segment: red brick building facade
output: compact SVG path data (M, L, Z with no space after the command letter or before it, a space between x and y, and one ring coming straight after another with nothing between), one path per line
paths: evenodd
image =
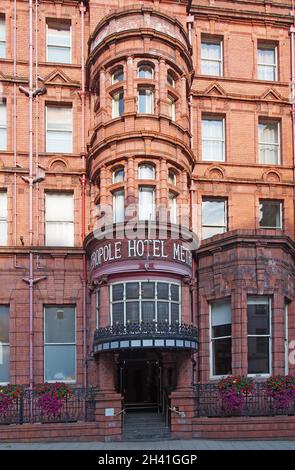
M3 425L3 439L47 437L121 438L123 409L156 408L162 413L168 392L172 435L189 436L250 435L254 418L233 421L230 431L222 419L209 422L195 415L195 384L215 384L221 377L233 374L248 375L263 382L269 375L295 373L291 342L295 338L294 293L294 118L294 11L290 2L191 1L49 0L38 1L2 0L0 8L0 319L0 384L25 384L32 388L35 384L63 381L74 387L97 387L95 423L48 426L40 430L37 424L23 425L16 430ZM294 418L279 417L274 426L266 418L259 420L262 434L294 435Z

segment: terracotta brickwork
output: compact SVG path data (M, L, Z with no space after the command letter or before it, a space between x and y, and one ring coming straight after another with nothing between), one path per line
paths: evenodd
M247 296L262 296L272 298L272 373L286 373L288 343L295 338L294 293L294 139L292 123L292 72L291 37L293 18L291 1L265 5L257 2L146 0L73 0L32 2L32 62L33 90L42 90L33 96L32 161L32 201L33 230L30 235L30 193L29 189L30 123L28 91L30 71L29 1L1 0L0 19L5 22L5 56L0 59L0 96L6 107L6 148L0 150L0 192L7 193L7 243L0 247L0 305L9 305L10 383L24 384L44 382L44 307L74 305L76 314L76 386L97 386L95 423L87 423L82 433L80 424L44 426L40 435L39 424L29 424L14 433L7 427L1 432L6 440L46 438L55 439L73 438L110 440L121 438L123 392L118 383L123 354L119 351L93 355L94 330L111 326L111 284L132 281L178 284L180 292L181 323L198 329L198 349L152 350L161 364L162 384L171 386L170 404L176 411L171 417L171 430L176 437L220 437L225 429L227 436L253 437L251 418L242 425L238 418L230 431L222 418L209 424L202 418L196 418L193 383L213 381L210 363L210 303L230 297L232 316L232 373L248 374ZM125 224L133 218L140 198L141 187L153 188L154 205L168 210L168 240L161 255L129 258L125 247L121 258L93 269L91 261L94 250L103 246L95 238L107 205L112 208L115 192L124 192ZM46 246L46 213L45 198L47 193L73 194L74 246ZM72 152L48 152L46 140L48 120L45 111L48 106L72 108ZM202 202L204 198L223 198L226 202L226 232L203 241ZM70 26L70 63L54 63L47 60L48 25L51 20ZM191 264L166 255L165 248L173 252L172 222L180 223L182 209L185 213L182 224L200 239L200 249L194 249ZM223 119L223 159L205 160L204 155L202 119ZM278 124L279 161L275 164L260 162L259 123L263 122ZM221 44L221 75L205 75L202 70L202 41ZM274 200L281 203L281 226L277 229L261 229L259 221L260 200ZM258 50L261 45L276 48L276 80L258 79ZM288 438L295 424L282 418L277 420L269 434ZM140 110L140 92L147 89L153 103L146 113ZM153 179L140 179L139 169L142 164L152 165ZM171 195L177 199L176 221L172 221ZM263 418L260 430L264 436L270 420ZM116 180L114 176L117 169L124 170L124 178ZM140 75L140 66L148 67L150 75ZM113 237L111 249L120 238L118 234ZM288 306L288 327L286 333L285 314ZM113 416L106 415L107 408L113 409ZM118 108L116 102L118 95L123 99ZM295 372L294 365L289 364L289 372ZM100 306L96 301L100 291ZM149 231L142 238L149 239Z

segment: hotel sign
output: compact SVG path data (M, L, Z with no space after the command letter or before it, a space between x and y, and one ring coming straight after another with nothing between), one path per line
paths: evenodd
M192 254L190 249L186 248L184 243L178 240L168 239L164 240L156 239L141 239L129 240L125 239L123 240L105 241L91 254L91 269L96 269L105 264L106 263L111 263L122 260L165 260L178 262L192 267Z

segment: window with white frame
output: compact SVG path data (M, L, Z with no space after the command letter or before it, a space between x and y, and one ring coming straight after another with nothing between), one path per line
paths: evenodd
M248 373L262 375L271 373L271 300L269 297L259 296L249 296L247 303L248 331Z
M76 321L75 306L60 305L62 306L45 306L44 333L44 380L47 382L76 382Z
M211 336L211 376L230 375L232 372L232 326L231 303L230 299L223 299L211 303L210 308Z
M0 58L5 58L6 56L6 41L5 22L5 16L0 15Z
M72 108L69 106L60 106L46 105L46 152L57 153L72 153L72 133L73 123Z
M5 384L9 383L10 379L10 352L9 329L9 305L0 305L0 384Z
M139 87L138 92L138 113L153 114L154 112L154 92L152 88L147 88Z
M181 323L181 298L180 285L176 283L163 282L159 281L154 282L152 281L129 281L131 282L111 284L110 288L111 312L111 325L121 324L125 325L135 323L150 323L154 322L171 324L176 323Z
M227 199L223 198L219 198L203 197L202 202L202 238L205 239L217 234L227 232Z
M224 118L210 117L202 117L202 160L207 161L225 161L225 122Z
M6 103L2 101L1 103L0 101L0 150L6 150L7 148L7 116Z
M6 246L8 241L8 225L7 214L8 216L7 207L7 192L5 191L0 191L0 246Z
M155 220L155 190L153 187L145 186L140 186L139 189L139 205L138 216L139 220Z
M279 122L260 119L259 122L259 163L266 164L280 164L280 143Z
M155 179L155 169L154 165L146 163L145 163L138 165L138 178L141 179Z
M259 200L259 225L261 228L276 229L282 229L282 202L275 200Z
M71 53L71 27L70 23L65 21L59 20L47 20L47 62L61 63L68 64L72 62Z
M46 246L74 246L74 198L72 193L45 193L45 240Z
M112 74L112 84L114 84L116 83L124 80L124 71L122 66L121 66L117 68L116 68Z
M204 37L201 41L201 73L205 75L219 76L223 76L223 61L222 40L218 38L214 38Z
M177 223L177 195L171 191L169 191L169 203L170 221L172 223Z
M124 94L123 90L120 90L112 94L112 118L116 118L121 116L124 112Z
M118 190L113 192L113 223L119 223L124 222L125 216L125 205L124 190Z
M258 65L258 79L260 80L277 81L277 48L275 45L262 42L258 41L257 67Z
M168 94L168 114L171 120L174 121L176 120L176 100L172 95Z
M115 183L123 182L124 180L125 175L124 174L124 168L122 167L118 167L120 168L116 168L112 173L112 181L115 185Z
M151 79L153 79L154 75L154 67L148 64L143 64L138 66L138 78Z

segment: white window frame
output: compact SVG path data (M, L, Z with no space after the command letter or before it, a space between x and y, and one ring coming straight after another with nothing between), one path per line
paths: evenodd
M5 200L6 198L6 217L0 217L0 223L6 226L6 235L5 242L6 243L2 244L0 239L0 246L7 246L8 242L8 202L7 191L3 190L0 190L0 195L2 195L3 193Z
M1 343L1 346L5 346L9 348L9 354L10 352L10 327L8 331L9 338L9 342L7 343ZM1 304L1 306L5 306L8 307L9 317L9 327L10 325L10 305L8 304ZM9 381L7 382L0 382L0 386L5 386L9 384L11 382ZM10 371L10 359L9 361L9 373Z
M155 197L156 196L155 194L156 188L152 186L146 185L142 185L138 187L138 220L142 221L147 220L155 221L156 217ZM140 192L142 192L147 189L149 189L152 194L152 211L150 216L149 219L143 218L142 219L140 215L141 211L140 196Z
M271 376L272 372L272 318L272 298L269 296L261 295L249 295L247 299L247 309L248 307L248 303L250 298L255 298L253 297L268 299L269 317L269 334L267 335L252 335L254 334L249 335L248 332L248 328L247 331L247 350L248 348L248 338L251 337L268 337L269 339L269 373L247 373L247 376L252 377L263 378L267 378ZM248 364L247 362L247 366L248 368ZM248 326L248 321L247 324Z
M142 63L138 65L137 70L137 78L144 80L150 80L154 79L154 75L155 71L154 70L154 66L149 63ZM140 77L140 69L142 68L149 68L151 71L151 77Z
M259 228L267 230L282 230L283 228L283 202L278 200L264 199L259 199L259 213L260 211L260 205L264 202L277 202L279 206L279 210L280 224L278 227L266 226L261 226L259 222ZM260 214L259 215L260 217Z
M63 154L68 155L73 153L73 109L72 105L68 106L50 105L46 105L46 114L45 118L46 132L46 153ZM48 108L64 108L71 109L71 130L64 130L60 129L57 125L56 129L48 129ZM51 132L58 132L71 134L71 147L70 151L67 152L55 150L56 151L48 151L48 133L50 133Z
M202 239L203 237L203 229L208 227L217 228L224 228L223 232L219 232L219 234L226 233L228 230L228 198L218 197L203 196L202 199L201 213L202 217ZM206 200L209 201L209 200L213 202L217 200L217 201L221 201L221 199L224 203L224 215L225 225L213 225L203 224L203 202L206 202Z
M214 340L219 339L226 339L231 338L231 349L233 346L233 335L227 336L218 337L214 338L212 336L212 303L220 301L224 301L228 300L230 305L231 311L231 333L232 331L232 309L231 298L225 298L223 299L218 299L209 303L209 343L210 365L210 369L209 373L210 377L210 380L218 379L231 376L233 374L221 375L217 375L213 374L213 344ZM231 350L231 355L232 353L232 348ZM233 361L233 356L232 359Z
M200 51L201 59L201 74L206 76L223 77L224 73L224 64L223 43L223 39L219 39L214 37L211 38L207 37L202 39L201 40L201 53ZM203 47L202 49L203 44L208 44L219 45L220 47L220 59L214 59L204 58L203 55ZM212 62L217 63L219 64L220 74L218 75L214 75L206 73L203 72L203 63L205 62Z
M281 129L280 122L276 120L270 121L269 122L269 123L277 125L278 141L279 142L270 144L266 142L260 142L260 135L259 128L260 124L267 124L267 119L260 118L258 122L258 143L259 161L258 163L262 165L281 165ZM269 162L262 162L261 159L260 150L262 146L269 146L272 145L273 147L277 147L278 151L278 159L277 163Z
M123 183L125 179L125 168L122 166L115 168L112 172L112 183L115 184L119 183ZM115 181L116 177L116 173L120 171L123 171L123 179L118 181Z
M110 325L113 326L113 303L124 303L124 326L126 326L126 305L130 302L139 302L139 323L143 322L142 321L142 302L150 302L154 301L155 305L155 322L157 322L157 300L169 303L169 322L167 322L168 326L175 323L171 323L171 306L173 303L179 305L179 318L177 324L181 325L182 311L182 299L181 284L176 282L164 281L161 280L143 279L140 280L136 279L133 280L124 281L112 283L111 282L109 291L110 313ZM155 299L143 299L141 293L142 295L141 283L148 283L155 283ZM139 283L139 295L137 299L126 299L126 285L130 283ZM158 299L157 294L157 283L169 284L169 300L162 299ZM112 285L118 285L123 283L124 287L123 300L113 301L112 298ZM171 285L176 285L179 289L179 301L175 301L171 300Z
M202 150L201 154L202 158L202 161L206 161L223 162L225 161L225 143L226 139L225 130L225 118L223 117L209 116L202 116L201 125L201 132L202 136L201 140L202 144ZM222 138L204 138L203 133L203 122L205 121L214 121L221 122L222 124ZM221 159L212 160L208 158L205 158L204 145L205 142L221 142L222 144L222 154Z
M1 124L1 121L0 124L0 129L4 131L5 135L5 144L3 148L2 149L0 145L0 150L7 150L7 105L6 100L2 100L2 101L0 104L1 107L3 107L5 116L5 123Z
M123 88L112 93L111 98L112 96L112 117L113 119L121 117L125 110L124 96L124 92ZM120 102L121 98L123 102L123 110L121 114L120 112ZM121 96L122 98L119 97Z
M174 123L176 120L176 101L175 97L170 94L168 94L168 113L170 118Z
M4 55L2 56L0 56L0 59L5 59L6 57L6 16L1 14L0 15L0 22L3 23L4 27L4 40L0 40L0 43L3 47L4 51Z
M263 81L278 81L278 46L265 43L263 41L259 41L257 47L257 79ZM264 49L265 50L270 49L268 50L273 49L275 54L275 63L271 64L264 64L259 62L259 51ZM274 78L273 80L269 80L261 78L259 78L259 68L262 67L266 67L274 69Z
M149 114L147 115L155 114L155 93L153 88L149 86L145 87L143 86L139 86L138 88L137 97L138 101L137 112L139 114ZM140 111L140 91L143 91L143 89L146 93L147 91L151 92L149 96L147 93L144 95L145 97L150 96L150 107L148 111L147 107L147 102L144 104L146 104L146 108L145 111Z
M55 304L51 305L46 303L43 308L43 326L44 324L43 333L43 358L44 356L43 365L44 372L43 374L44 378L44 382L51 383L61 382L64 383L73 384L77 383L77 313L77 309L76 305L66 304L58 306L61 309L66 307L72 307L74 311L75 319L75 343L46 343L46 308L54 307L58 308ZM59 346L57 345L71 346L75 346L75 380L47 380L46 377L46 346Z
M45 204L44 211L45 215L44 219L45 223L45 246L52 247L56 246L69 247L73 247L75 244L75 206L74 193L70 192L61 192L63 191L57 192L53 192L47 191L49 192L45 192L45 198L44 202ZM47 221L46 208L46 198L51 195L67 195L72 197L73 203L73 219L72 221L64 220ZM66 223L72 226L72 233L73 235L72 244L60 245L53 245L47 244L47 224L52 222L53 223Z
M138 179L141 180L154 180L155 178L155 166L153 164L141 162L138 166ZM152 171L152 177L150 178L143 178L141 175L141 170L143 167L147 167L151 169Z
M69 25L69 32L70 46L53 45L49 44L49 40L48 42L49 36L49 32L50 26L49 28L50 21L52 21L58 23L66 25L67 23L65 20L56 18L56 20L54 19L47 19L46 22L46 62L51 63L59 63L64 65L67 64L72 64L72 24ZM48 52L49 47L62 48L63 48L67 47L70 51L70 61L68 62L50 62L48 58L49 55Z
M168 194L169 204L170 218L170 222L176 224L177 224L178 217L177 216L177 194L171 191L169 191Z
M125 219L125 193L124 189L118 189L112 193L112 207L113 223L123 223ZM117 220L117 203L116 205L117 200L117 196L119 193L123 194L124 206L123 220Z

